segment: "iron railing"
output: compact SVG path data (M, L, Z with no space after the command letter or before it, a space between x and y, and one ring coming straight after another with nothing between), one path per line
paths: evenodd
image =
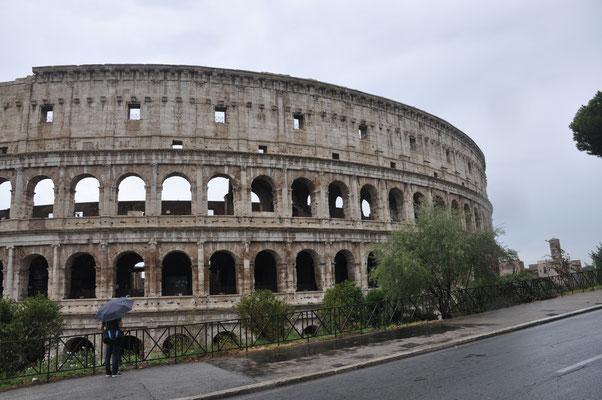
M167 362L177 363L181 359L206 357L232 350L246 350L253 347L330 337L335 338L349 333L361 334L368 331L379 330L416 321L436 319L441 315L436 298L425 296L417 296L401 299L357 304L346 306L295 311L283 314L264 316L252 319L236 319L125 330L121 345L122 353L121 363L135 367L144 364ZM104 346L101 333L91 333L50 338L0 342L0 383L17 378L32 378L49 380L53 376L76 373L95 373L98 368L104 369ZM515 281L502 284L453 291L449 308L452 316L464 315L516 304L555 297L568 291L589 289L602 284L602 271L596 270L546 278Z

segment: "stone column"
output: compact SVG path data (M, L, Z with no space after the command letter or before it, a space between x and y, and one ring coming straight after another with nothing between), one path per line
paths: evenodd
M359 262L355 263L359 266L359 270L356 276L359 284L362 290L368 290L367 262L367 257L364 243L360 241L359 246Z
M286 290L288 293L292 293L296 292L297 286L296 268L296 264L295 255L292 254L292 241L289 239L287 239L285 245L286 269L286 273L288 286Z
M207 296L208 294L205 285L205 274L204 251L204 241L197 241L197 283L195 288L193 294L197 296Z
M15 276L14 267L14 246L7 246L8 254L7 268L5 282L6 282L5 295L7 298L15 300L16 298L14 291Z
M25 209L27 207L29 199L26 196L26 191L25 184L23 181L23 168L19 166L16 170L15 186L11 192L11 200L10 219L15 219L26 218L26 214Z
M95 294L97 298L108 298L112 297L109 293L109 281L108 277L109 267L108 247L107 243L102 242L99 244L100 250L100 265L96 265L96 285Z
M56 243L52 245L53 253L52 267L51 271L49 271L48 294L49 299L54 300L59 300L66 297L64 285L60 285L60 274L59 251L60 243Z
M380 220L386 223L391 224L391 213L389 209L389 202L387 186L385 180L379 180L380 197L380 201L378 201L379 207L379 216Z
M411 185L406 184L403 194L404 201L403 210L404 214L405 212L404 220L409 221L414 221L414 207L412 189Z
M334 286L335 278L335 267L333 257L332 242L326 242L324 258L325 258L324 268L322 281L324 283L322 287L323 290L326 290Z
M148 297L156 297L161 296L161 268L158 263L157 254L157 242L151 241L149 243L150 251L148 271L148 278L147 276L148 283L145 282L145 292L148 292Z
M162 184L158 183L157 179L158 177L158 164L154 161L151 166L151 172L150 183L145 183L146 198L145 203L145 215L154 216L161 215L161 196Z
M358 187L357 177L350 178L350 185L348 189L349 191L348 198L344 205L346 219L351 219L356 221L361 220L362 214L360 196L360 190Z

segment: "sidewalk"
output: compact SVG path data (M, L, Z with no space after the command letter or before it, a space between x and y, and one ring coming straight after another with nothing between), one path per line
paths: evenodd
M256 391L279 385L313 379L445 348L552 321L579 313L602 309L602 290L582 293L444 321L437 321L419 326L403 328L391 331L323 342L282 347L271 350L253 350L246 353L199 362L185 363L126 371L118 378L106 378L100 375L65 380L0 393L0 399L38 399L77 400L84 398L99 399L149 399L158 400L223 398L231 395Z

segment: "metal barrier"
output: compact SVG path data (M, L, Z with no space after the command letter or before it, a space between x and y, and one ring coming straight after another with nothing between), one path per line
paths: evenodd
M330 337L334 338L345 334L379 330L416 321L436 319L440 316L438 299L426 295L407 298L337 307L305 310L250 319L236 319L189 324L125 330L121 345L122 352L121 361L122 365L138 366L164 362L175 363L179 360L211 356L233 350L245 350L253 347ZM75 373L95 373L98 368L104 369L104 346L101 333L54 337L50 338L0 342L0 384L15 378L33 378L49 380L53 376ZM568 291L588 289L602 284L602 271L596 270L546 278L516 281L490 286L485 286L454 291L450 299L449 307L453 316L463 315L526 302L551 298Z

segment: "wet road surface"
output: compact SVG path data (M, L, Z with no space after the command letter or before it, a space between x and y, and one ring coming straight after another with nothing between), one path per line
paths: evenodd
M602 311L597 311L524 330L449 349L300 384L296 384L236 398L241 399L354 399L358 398L399 399L559 399L598 399L602 397Z

